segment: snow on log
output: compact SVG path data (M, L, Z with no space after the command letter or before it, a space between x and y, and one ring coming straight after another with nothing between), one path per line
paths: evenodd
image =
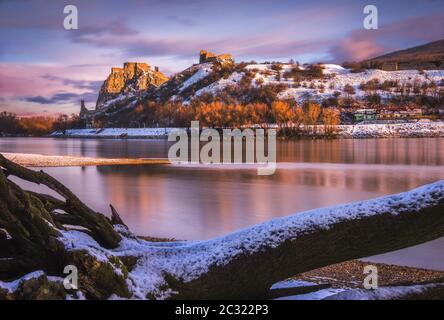
M141 262L133 272L135 275L146 274L153 280L147 288L148 292L162 295L166 293L175 298L251 298L256 297L270 288L272 284L296 274L344 261L383 253L411 246L444 236L444 180L408 192L367 201L310 211L272 220L216 239L183 245L175 248L158 248L145 253ZM169 291L164 293L160 288L166 285Z
M347 260L369 256L408 247L444 236L444 180L408 192L357 203L314 210L276 219L215 239L204 241L172 243L156 243L125 238L121 242L119 247L113 250L106 250L107 255L111 254L119 256L137 256L138 261L128 276L132 284L131 292L138 298L181 298L188 299L237 298L242 299L262 296L274 283L300 273ZM64 233L66 238L70 233L70 247L93 248L96 254L99 250L105 253L91 238L82 235L82 241L77 241L78 231L69 231Z

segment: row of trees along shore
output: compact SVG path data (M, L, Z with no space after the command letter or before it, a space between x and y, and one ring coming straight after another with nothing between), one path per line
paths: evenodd
M81 122L78 115L73 114L69 116L67 115L53 116L55 117L47 116L18 117L16 114L4 111L0 113L0 134L22 136L42 136L47 135L56 130L64 130L72 128L77 128L81 126Z
M219 101L208 103L202 103L195 105L184 105L179 103L169 102L162 104L142 104L137 107L135 112L147 116L148 127L188 127L193 120L198 120L201 126L217 128L236 128L258 126L265 127L269 124L277 124L281 135L308 133L301 131L302 124L311 131L316 130L317 124L322 124L326 135L334 134L335 128L340 122L340 114L338 108L323 108L318 103L309 102L299 105L284 101L275 101L269 106L263 103L253 103L245 105L239 104L225 104ZM33 135L37 136L46 135L57 130L64 130L82 127L82 121L77 115L52 117L25 117L19 118L15 114L3 111L0 115L0 132L4 134L17 135ZM96 121L95 125L97 128L104 127L102 123Z
M307 133L301 128L306 128L311 131L316 130L316 126L320 124L324 126L324 132L327 134L333 134L337 125L340 123L340 113L337 108L323 107L320 104L312 102L307 102L301 105L287 101L275 101L270 106L264 103L236 104L225 104L219 101L214 101L210 103L202 103L187 105L172 102L168 102L161 105L148 103L141 104L136 108L136 112L145 117L146 122L148 126L175 127L188 127L193 120L198 120L201 126L217 128L236 128L258 126L265 127L269 124L277 124L279 130L282 135Z

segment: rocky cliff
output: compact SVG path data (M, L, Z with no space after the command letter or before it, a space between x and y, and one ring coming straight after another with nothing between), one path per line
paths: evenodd
M155 67L153 71L147 63L129 62L125 62L123 68L112 68L110 74L102 86L97 100L96 109L100 109L104 107L108 101L112 100L118 97L122 94L128 94L137 95L137 93L144 92L153 87L157 87L167 81L169 79Z
M200 57L199 62L200 64L210 62L218 62L222 63L229 62L234 62L233 58L231 54L223 54L217 55L213 53L206 50L201 50L200 53Z

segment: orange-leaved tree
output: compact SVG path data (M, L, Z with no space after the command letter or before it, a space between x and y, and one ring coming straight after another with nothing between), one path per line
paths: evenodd
M322 118L324 126L324 134L329 135L333 134L336 130L336 126L340 123L340 114L338 109L334 108L324 108L322 112Z
M317 126L316 126L318 121L321 114L321 107L319 104L309 101L305 103L304 104L304 111L305 115L304 120L304 124L308 126L311 126L314 133L316 133Z

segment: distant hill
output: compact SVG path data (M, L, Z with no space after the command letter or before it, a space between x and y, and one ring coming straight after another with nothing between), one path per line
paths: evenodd
M307 64L270 62L266 63L248 62L236 63L231 55L227 54L216 55L204 50L199 53L199 60L194 64L168 78L156 68L152 69L146 62L126 62L122 68L113 68L100 91L95 110L88 110L82 103L80 117L86 126L125 127L142 127L169 126L184 120L183 115L187 116L193 112L194 108L182 108L187 105L195 106L201 103L209 104L215 101L220 101L227 105L266 104L269 108L274 100L291 100L301 105L307 100L334 104L334 98L342 97L363 100L368 96L377 81L380 85L384 84L385 88L378 91L382 98L398 95L396 89L399 84L414 86L418 84L428 84L432 81L444 89L444 69L436 71L437 67L424 67L439 60L443 51L439 49L444 44L443 40L439 42L406 50L376 58L368 62L381 66L363 67L356 63L361 70L330 64ZM378 70L391 65L395 66L394 70L404 69L399 72L389 72ZM365 87L369 80L373 82ZM419 66L427 71L419 70ZM265 115L270 114L266 109Z
M391 71L394 69L398 70L419 69L444 69L444 39L442 39L437 41L407 49L397 51L364 61L363 63L368 67L377 67L382 69Z

